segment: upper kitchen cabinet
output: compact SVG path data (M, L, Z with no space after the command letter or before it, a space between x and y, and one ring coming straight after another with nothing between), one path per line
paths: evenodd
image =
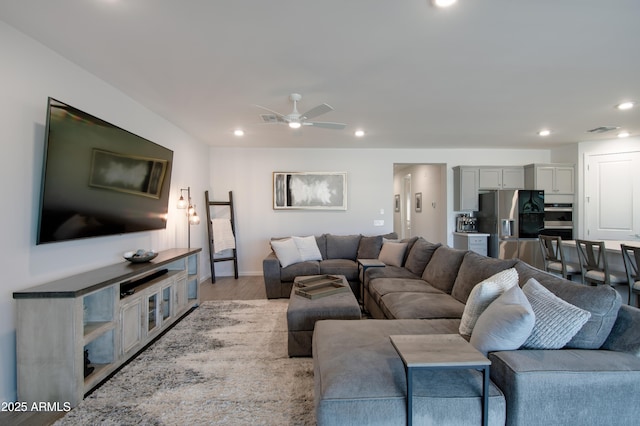
M527 189L536 189L545 191L545 196L554 195L569 195L573 197L575 191L574 186L574 164L530 164L525 166L525 185Z
M478 211L479 174L479 168L471 166L458 166L453 168L454 172L454 211Z
M479 167L479 190L521 189L525 188L524 168L521 166L515 166L511 167Z

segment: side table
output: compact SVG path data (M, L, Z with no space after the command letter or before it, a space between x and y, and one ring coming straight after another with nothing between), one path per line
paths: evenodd
M357 259L358 266L361 271L360 280L360 302L364 304L364 276L367 269L373 267L386 267L385 263L377 259Z
M475 369L483 371L482 401L482 422L484 426L488 425L488 402L490 367L491 361L478 351L460 335L454 334L436 334L434 335L391 335L389 339L403 361L407 377L407 424L411 426L413 419L413 374L415 370L422 369Z

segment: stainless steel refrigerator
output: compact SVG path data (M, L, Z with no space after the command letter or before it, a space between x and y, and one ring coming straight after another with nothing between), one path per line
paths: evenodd
M544 230L544 190L498 190L479 194L479 210L476 215L478 219L478 232L489 234L488 243L488 256L503 259L518 258L538 268L542 267L542 258L537 236Z

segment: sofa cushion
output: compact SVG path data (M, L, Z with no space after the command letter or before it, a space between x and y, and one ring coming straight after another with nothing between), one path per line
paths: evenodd
M416 275L421 275L432 257L436 249L442 245L439 243L431 243L420 237L415 241L408 254L404 266Z
M420 276L415 275L410 271L403 267L388 266L384 267L378 267L368 268L365 273L364 280L364 288L367 289L371 280L378 278L397 278L416 279L420 279Z
M293 236L292 238L296 246L303 261L315 260L322 261L322 255L318 247L316 239L314 236L303 237Z
M459 269L466 251L451 248L447 246L441 246L435 250L430 261L422 274L422 278L430 284L446 293L451 293Z
M421 279L401 278L379 278L369 282L369 293L379 305L381 297L389 293L396 292L412 292L435 293L443 294L443 292L435 288Z
M589 312L572 305L556 296L532 277L522 288L535 313L535 324L531 334L523 345L524 348L533 349L559 349L566 345L587 321L590 316Z
M494 351L515 350L520 348L530 335L535 323L535 315L532 308L525 295L518 285L514 285L505 291L484 310L476 322L471 335L470 342L476 349L485 354Z
M513 267L509 269L499 272L474 286L467 300L462 317L459 331L461 335L471 336L476 322L485 309L505 291L514 286L518 286L518 276L517 272Z
M280 240L275 240L271 241L271 246L279 261L282 267L285 268L290 265L304 261L303 260L296 244L292 238L287 238Z
M402 266L407 246L407 243L401 242L392 242L388 241L383 244L378 259L387 265L400 267Z
M474 252L469 251L465 255L460 267L451 292L452 296L463 303L467 303L468 297L475 285L499 272L513 267L517 263L517 259L512 259L504 260L486 257Z
M306 261L302 262L296 263L284 268L281 268L280 274L280 278L282 282L294 282L295 277L299 276L316 275L320 274L319 261Z
M345 259L356 260L360 241L362 235L348 235L344 236L338 235L326 234L327 256L326 259Z
M532 267L524 262L520 261L515 266L519 275L520 285L523 286L530 278L534 278L541 284L557 296L571 304L590 312L591 316L587 322L573 338L567 343L566 348L598 349L605 341L616 321L621 303L620 294L610 286L586 286L578 283L574 283L557 276L553 275Z
M359 243L357 254L357 259L377 259L380 253L382 246L383 242L383 238L380 234L379 236L362 236Z
M320 262L319 269L320 267L320 273L323 274L344 275L348 281L358 281L358 266L356 262L352 260L344 259L328 259Z
M390 319L430 319L445 318L443 319L461 318L465 306L447 294L443 293L407 292L392 292L382 296L379 304L386 317Z

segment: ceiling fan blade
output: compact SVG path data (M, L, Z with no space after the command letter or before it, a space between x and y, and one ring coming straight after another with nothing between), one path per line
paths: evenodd
M254 106L260 108L273 114L277 117L278 121L288 122L285 115L265 107L255 104L254 105Z
M325 103L322 104L317 106L307 111L303 114L301 115L301 119L310 119L334 110L331 106Z
M345 128L346 124L342 123L330 122L312 122L306 121L302 123L302 124L306 126L311 126L330 129L334 129L341 130Z

